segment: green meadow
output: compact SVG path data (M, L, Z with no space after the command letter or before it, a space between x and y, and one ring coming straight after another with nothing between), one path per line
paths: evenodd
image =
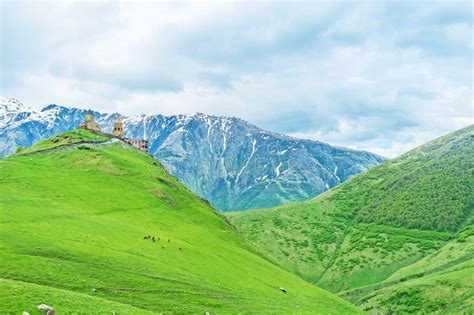
M53 306L59 314L69 313L146 314L156 313L235 314L277 313L314 314L354 314L360 312L359 308L337 296L311 284L281 267L240 236L224 217L215 211L203 200L186 189L155 160L120 141L102 143L108 139L80 129L54 137L0 161L0 313L20 314L24 310L36 315L36 305L43 303Z

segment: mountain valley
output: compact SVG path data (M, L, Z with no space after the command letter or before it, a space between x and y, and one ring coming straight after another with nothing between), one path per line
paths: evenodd
M312 200L272 208L230 213L228 218L246 238L292 272L361 306L364 310L386 313L411 313L439 311L445 313L473 311L474 275L473 229L474 187L474 125L435 140L357 176Z

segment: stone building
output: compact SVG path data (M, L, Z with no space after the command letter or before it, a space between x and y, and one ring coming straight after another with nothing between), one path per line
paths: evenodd
M125 137L124 134L124 130L123 123L118 116L116 120L114 123L114 127L112 133L112 135L123 140L139 150L144 152L148 152L148 141L143 139L130 139Z
M85 121L79 125L79 128L97 132L101 132L101 128L99 126L95 121L93 115L89 114L88 113L85 117Z
M132 145L134 147L144 152L148 152L148 141L143 139L125 139L125 141Z
M124 134L123 123L120 119L119 117L114 123L114 127L112 133L114 136L120 138L124 138Z

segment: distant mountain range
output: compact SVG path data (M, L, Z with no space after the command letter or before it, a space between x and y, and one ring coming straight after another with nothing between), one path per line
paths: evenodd
M126 136L132 138L147 138L150 142L150 153L162 162L166 169L175 176L188 188L211 202L214 207L222 211L239 210L274 206L293 201L297 201L311 198L335 186L353 176L382 162L383 158L372 153L336 147L317 141L303 140L266 131L238 118L219 117L202 114L169 116L157 115L141 115L130 117L92 111L96 120L104 130L110 131L117 115L123 118ZM55 134L76 128L90 110L71 108L55 105L48 105L40 111L31 110L15 99L2 98L0 102L0 156L5 156L15 151L17 146L28 147Z

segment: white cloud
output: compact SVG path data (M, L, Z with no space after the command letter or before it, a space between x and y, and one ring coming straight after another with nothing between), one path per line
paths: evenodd
M47 3L1 2L1 95L19 98L26 104L36 106L53 103L133 114L145 112L168 114L202 112L219 115L237 116L270 130L376 152L391 157L442 134L473 123L472 14L469 2L433 3L428 9L425 2L366 2L358 3L345 1L337 3L230 2L226 3L88 2Z

